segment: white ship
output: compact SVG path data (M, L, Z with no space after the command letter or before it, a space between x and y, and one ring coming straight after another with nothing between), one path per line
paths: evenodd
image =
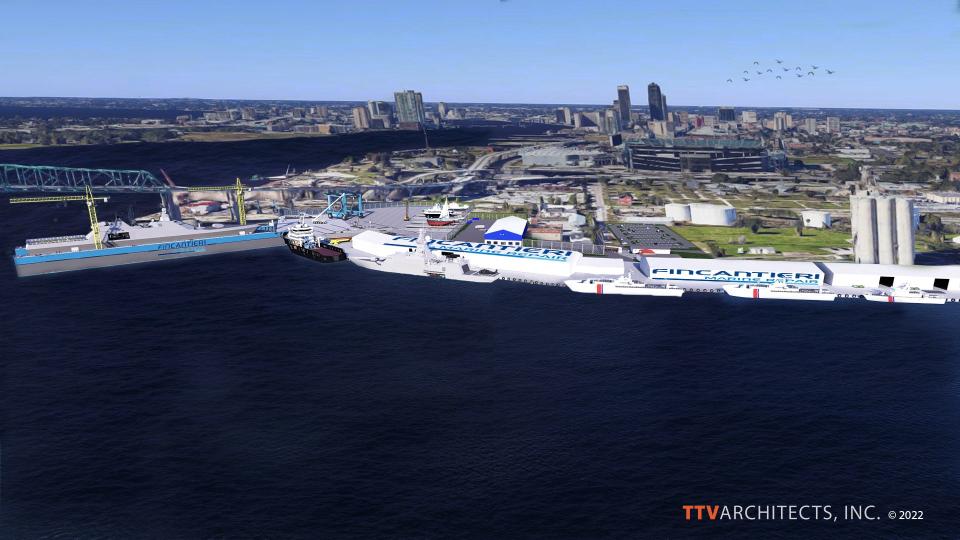
M871 294L863 295L863 298L869 301L879 302L896 303L933 304L946 304L946 298L943 294L933 291L924 290L917 287L897 287L884 290L877 294Z
M423 213L429 226L446 226L454 223L464 216L470 207L457 203L459 202L450 203L448 199L445 199L443 205L437 203L432 207L423 211Z
M568 280L564 281L567 287L574 292L583 293L629 295L658 296L679 297L683 295L685 289L672 285L650 284L635 280L626 275L613 279L594 279Z
M723 290L730 296L742 298L796 300L821 301L834 301L839 294L828 292L819 287L799 287L795 285L781 283L769 284L729 284L723 286Z
M407 252L398 253L384 257L350 257L349 260L362 267L379 271L441 278L462 281L485 283L490 283L500 278L499 272L487 270L474 270L469 268L466 258L450 252L439 255L435 254L426 246L430 239L421 229L415 248Z

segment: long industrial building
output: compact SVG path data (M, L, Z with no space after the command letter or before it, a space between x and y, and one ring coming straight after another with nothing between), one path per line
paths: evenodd
M730 283L761 284L784 283L799 286L824 286L870 289L886 287L917 287L927 290L937 289L952 292L960 292L960 265L918 266L821 262L766 261L742 259L693 259L662 257L641 257L637 265L640 271L649 279L656 282L696 283L721 285Z
M649 170L683 172L757 172L773 171L786 165L786 159L782 153L769 153L760 140L719 139L715 140L684 138L642 139L626 142L625 159L632 170Z

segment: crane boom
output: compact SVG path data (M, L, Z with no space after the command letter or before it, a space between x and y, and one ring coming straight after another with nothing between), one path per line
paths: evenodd
M90 222L95 249L102 249L103 245L94 201L101 200L105 202L109 199L103 196L97 197L93 195L91 187L89 185L85 187L85 194L76 196L57 196L35 197L17 197L8 199L11 204L58 202L85 201L88 208L88 215Z
M238 177L235 185L217 186L199 186L187 187L186 190L190 192L213 191L227 191L231 190L235 191L237 203L238 217L241 225L246 225L246 215L244 194L244 190L250 189L243 185Z

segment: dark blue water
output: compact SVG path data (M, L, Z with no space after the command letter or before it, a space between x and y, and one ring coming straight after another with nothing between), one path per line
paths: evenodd
M0 538L817 538L956 538L960 523L955 504L960 500L960 343L957 308L856 303L752 303L712 295L669 300L577 295L562 289L505 283L475 285L377 273L346 264L320 266L279 249L16 280L8 258L0 264L0 425ZM923 510L924 521L696 523L683 520L683 504L770 504L877 505L878 511ZM6 255L23 237L83 230L83 209L2 209L0 246Z

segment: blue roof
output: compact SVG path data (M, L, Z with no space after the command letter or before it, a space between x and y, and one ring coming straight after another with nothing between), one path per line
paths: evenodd
M527 221L522 218L514 216L511 216L499 219L492 224L484 235L484 240L502 240L521 241L527 227Z

